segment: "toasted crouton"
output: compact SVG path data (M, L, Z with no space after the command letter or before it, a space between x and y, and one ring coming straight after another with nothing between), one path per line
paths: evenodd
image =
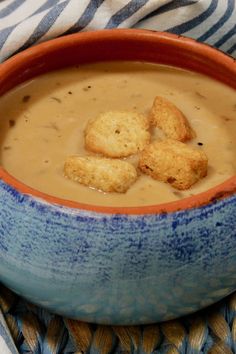
M147 146L140 155L139 168L145 173L149 175L154 179L166 182L170 184L175 188L181 190L189 189L196 182L207 175L207 168L208 160L206 154L201 150L193 148L181 142L170 139L159 142L157 141Z
M109 111L99 115L95 120L89 122L85 131L85 145L86 149L98 153L100 153L108 157L126 157L142 150L150 140L149 123L148 118L141 114L135 112L121 111Z
M176 106L166 99L162 97L157 96L155 99L149 116L151 125L155 126L161 129L165 134L167 138L169 138L184 142L190 140L196 136L196 135L192 128L191 128L187 119L184 115Z
M116 160L106 158L96 157L87 157L71 156L66 159L64 167L64 175L70 179L81 184L106 192L112 192L125 193L129 188L137 179L137 172L134 166L126 161Z

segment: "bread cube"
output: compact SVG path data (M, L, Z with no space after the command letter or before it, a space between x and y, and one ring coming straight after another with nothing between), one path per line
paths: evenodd
M137 172L134 166L126 161L97 157L90 156L86 157L74 156L69 156L66 160L64 166L64 175L68 178L75 182L77 182L86 186L100 190L104 192L110 192L125 193L129 188L137 179Z
M165 133L166 137L177 140L183 142L190 140L196 136L187 119L181 111L172 103L163 97L157 96L154 101L149 116L150 121L151 125L155 126L161 129Z
M121 111L108 111L98 116L95 120L89 121L85 131L85 146L87 150L104 155L104 156L118 158L129 156L143 150L143 148L150 142L149 122L148 118L141 114L135 112Z
M168 183L175 188L181 190L188 189L199 180L207 175L207 170L208 160L206 154L202 150L191 147L181 142L171 139L160 141L156 141L145 148L141 154L139 163L139 167L141 171L155 179L161 181Z

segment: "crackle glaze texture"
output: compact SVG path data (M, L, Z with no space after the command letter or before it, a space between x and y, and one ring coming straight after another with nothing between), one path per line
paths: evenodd
M49 204L41 200L17 192L2 181L0 187L0 235L0 275L3 282L18 293L26 296L29 300L62 314L88 321L122 324L136 323L146 323L168 319L192 312L218 300L235 289L236 279L235 273L236 261L236 197L232 197L204 207L166 214L136 216L105 214L77 210Z

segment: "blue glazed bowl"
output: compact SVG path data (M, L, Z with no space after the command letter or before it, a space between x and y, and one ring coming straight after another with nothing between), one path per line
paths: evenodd
M0 278L3 283L32 302L66 316L99 323L114 324L144 324L178 317L195 311L215 302L236 289L236 177L202 194L176 202L148 207L126 208L112 208L91 206L48 196L25 185L0 168ZM78 34L61 38L36 46L17 55L0 66L0 94L35 76L48 71L75 64L103 60L142 60L176 66L203 73L236 88L236 67L233 59L209 47L188 39L167 34L136 30L109 30L97 32Z

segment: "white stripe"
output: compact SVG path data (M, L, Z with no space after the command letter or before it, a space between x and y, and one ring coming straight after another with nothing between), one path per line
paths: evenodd
M146 16L150 13L156 10L162 6L166 4L171 2L173 0L151 0L143 6L136 12L126 20L121 23L118 27L121 28L125 28L134 26L137 22L139 22L142 18Z
M0 62L12 54L16 51L26 42L33 32L41 20L48 12L48 10L33 16L27 19L18 25L11 33L4 44L0 52Z
M183 23L192 19L201 14L204 10L202 6L203 5L198 2L197 3L187 6L172 10L159 15L154 16L146 20L140 22L136 25L133 27L138 28L143 28L153 30L164 31L171 27L177 26L182 24ZM205 2L207 7L209 6L210 0L206 0Z
M23 3L23 4L10 14L2 19L0 21L0 30L7 27L14 25L25 19L31 15L39 8L45 3L45 0L28 0Z
M0 353L3 354L13 354L10 350L8 344L11 345L11 346L14 351L14 353L18 353L18 352L15 346L12 338L2 313L1 308L0 310Z
M127 4L127 0L120 0L116 1L112 0L107 0L99 7L94 17L90 23L84 28L84 31L88 30L92 30L101 29L105 27L109 20L115 13L121 9Z
M0 334L0 353L3 354L12 354L5 342L2 336Z
M6 7L15 0L6 0L1 2L0 3L0 10L1 10Z
M53 8L55 6L60 4L64 2L66 0L59 0L59 1L56 5L52 5L51 8ZM85 1L87 0L82 0L84 5L84 1L87 2ZM75 1L73 0L68 0L71 1Z
M53 25L48 31L38 42L41 42L58 36L66 31L76 23L84 11L84 10L87 6L89 4L90 0L83 0L83 2L82 3L77 0L71 0L60 15L59 16Z
M231 56L234 56L235 58L236 54L236 50L233 50L235 51L231 53Z

